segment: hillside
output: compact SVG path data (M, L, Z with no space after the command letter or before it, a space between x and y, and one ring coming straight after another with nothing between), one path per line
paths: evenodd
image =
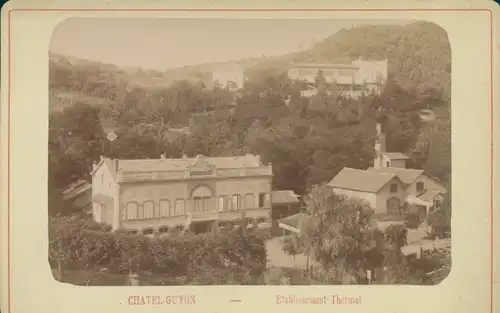
M285 71L290 61L301 62L348 62L359 57L377 60L388 58L389 62L389 75L399 85L406 89L422 92L429 88L436 89L444 99L449 99L451 76L451 51L446 32L436 24L425 22L417 22L406 26L386 25L363 26L340 30L307 50L274 57L265 57L231 61L240 65L251 80L257 80L260 76L279 75ZM124 69L111 65L55 55L50 55L51 91L70 91L74 98L91 103L95 102L95 97L113 100L113 95L101 95L99 89L105 84L121 84L154 90L172 85L177 80L197 80L203 72L209 70L218 63L211 63L174 68L163 71L146 71L138 69Z
M339 31L308 50L275 57L240 60L248 79L233 115L226 112L235 97L226 90L206 91L198 84L180 79L189 80L214 64L191 66L160 72L121 69L114 66L79 60L51 57L50 72L51 108L68 107L64 114L51 114L51 156L53 167L51 175L62 184L71 176L85 175L91 162L101 154L123 158L157 158L162 152L172 157L201 154L209 156L259 153L266 162L272 162L275 174L274 185L277 189L292 189L301 194L312 186L330 179L344 167L366 168L372 164L375 122L378 109L382 108L391 117L391 127L388 137L387 149L411 154L411 166L428 169L431 174L448 181L451 167L450 89L451 52L446 32L432 23L417 22L406 26L364 26ZM284 103L281 93L283 86L287 86L293 95L300 94L300 85L289 82L284 74L289 62L344 62L359 57L370 59L388 59L390 80L381 96L349 102L341 109L333 97L316 97L309 102L294 96L288 106ZM439 118L434 122L420 123L417 112L423 108L433 109ZM103 128L113 128L120 138L111 144L103 138ZM171 140L170 130L190 125L190 131ZM75 138L76 134L88 139ZM416 146L419 153L412 154ZM84 105L72 106L81 101Z

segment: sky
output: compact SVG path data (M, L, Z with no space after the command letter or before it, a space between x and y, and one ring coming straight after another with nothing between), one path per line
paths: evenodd
M320 19L316 20L268 19L148 19L114 18L70 18L57 25L53 33L50 46L50 52L112 64L123 67L139 67L145 69L164 70L168 68L205 63L237 60L265 55L270 56L291 52L310 46L314 40L320 40L331 35L340 29L369 24L394 24L403 25L412 22L407 20L364 20Z

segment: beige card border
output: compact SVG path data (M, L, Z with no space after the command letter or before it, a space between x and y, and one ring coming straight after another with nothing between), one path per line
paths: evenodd
M324 1L318 1L313 4L305 1L277 2L270 8L263 2L253 2L247 5L225 2L211 3L200 1L169 3L170 8L159 11L161 3L136 4L125 0L120 6L123 11L117 11L117 4L103 4L93 0L82 3L54 2L35 13L38 1L11 1L2 8L2 117L1 191L2 215L2 310L9 313L36 311L54 312L100 310L117 310L123 311L160 309L156 307L133 307L126 305L128 295L185 294L196 293L197 306L168 306L161 309L191 312L224 312L274 309L298 312L313 309L307 306L275 305L270 299L278 294L317 295L362 295L364 304L340 308L358 313L363 310L397 312L417 312L422 310L440 312L497 312L493 298L494 286L498 285L497 271L493 269L493 256L498 261L498 240L493 244L494 226L498 226L498 206L493 197L493 183L499 173L493 173L493 146L495 121L499 121L498 114L493 115L494 99L498 94L498 80L492 68L498 69L498 42L499 10L492 1L414 2L379 1L373 4L346 2L334 5ZM39 253L46 243L38 233L46 234L46 210L41 209L39 204L46 200L46 179L45 168L37 168L38 160L46 161L46 137L47 121L38 117L47 115L46 92L46 56L36 54L48 43L36 36L50 32L57 22L69 16L122 16L139 16L267 18L327 17L358 18L414 18L432 21L442 26L448 33L452 47L453 151L453 201L455 205L453 227L453 273L440 285L432 287L388 286L364 287L360 286L260 287L132 287L126 288L104 287L76 287L55 283L48 272L45 255ZM30 224L35 234L26 234L18 230L26 216L37 222ZM314 311L327 312L340 307L314 306ZM41 188L22 189L24 183L32 181ZM231 304L229 300L239 296L244 302ZM19 37L32 39L34 43L15 41ZM13 250L14 244L22 246L24 254ZM130 9L134 5L143 9L134 13ZM488 107L480 106L472 102L489 103ZM472 261L472 268L464 267L467 261ZM45 30L36 32L35 23ZM477 93L473 99L467 90ZM206 10L195 9L197 5ZM490 212L483 212L485 206Z

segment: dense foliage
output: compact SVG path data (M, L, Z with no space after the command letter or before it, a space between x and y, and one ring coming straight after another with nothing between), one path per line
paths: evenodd
M49 261L53 267L59 267L60 271L105 268L109 274L127 274L131 272L158 274L173 278L178 277L184 278L187 284L195 283L210 284L207 280L211 275L212 284L222 280L227 281L229 276L239 277L246 280L239 281L240 284L249 283L252 277L259 277L266 268L266 252L263 240L259 237L250 235L242 236L238 233L227 233L204 235L191 235L173 238L157 238L151 239L140 236L108 232L99 225L76 218L53 219L50 226L50 246Z
M381 110L390 117L387 149L407 153L411 156L410 166L428 170L430 174L447 182L451 166L451 135L449 110L450 62L450 48L445 32L432 23L416 23L406 26L364 26L340 31L308 50L284 56L251 61L246 69L249 79L242 90L235 94L226 89L206 90L200 81L177 81L164 87L134 84L124 78L127 73L93 63L72 64L63 59L51 60L50 70L51 106L53 110L50 122L50 186L55 188L65 185L74 178L88 175L92 160L96 160L100 154L120 158L157 158L163 152L169 157L202 154L210 156L227 155L239 155L249 152L261 154L265 162L272 162L275 175L273 184L276 189L291 189L302 194L315 184L329 180L345 166L364 169L372 165L375 121ZM337 98L321 92L310 100L299 97L303 84L288 82L285 72L288 61L334 62L340 59L351 60L358 57L389 60L389 81L381 97L371 96L339 103ZM438 111L438 121L423 123L418 118L419 110L426 107ZM57 99L64 94L76 95L72 101L77 104L61 109ZM110 142L104 138L108 131L113 131L119 136L116 141ZM288 102L283 99L286 94L292 95Z
M413 263L403 256L401 249L407 242L407 229L399 225L393 225L382 231L378 228L372 209L365 203L356 199L335 195L329 188L315 187L307 198L307 208L311 217L301 231L300 239L295 242L300 243L300 247L294 250L300 250L309 255L322 265L323 272L315 278L331 284L368 284L368 271L371 271L371 283L382 284L420 284L426 281L424 269L418 264Z

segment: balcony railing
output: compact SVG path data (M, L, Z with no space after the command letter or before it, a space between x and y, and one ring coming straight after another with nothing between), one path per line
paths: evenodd
M272 175L272 166L267 166L263 167L235 168L228 168L202 171L196 170L166 171L152 171L130 172L118 172L118 182L154 181L169 180L178 180L194 178L217 177L224 178L258 176L268 176Z

